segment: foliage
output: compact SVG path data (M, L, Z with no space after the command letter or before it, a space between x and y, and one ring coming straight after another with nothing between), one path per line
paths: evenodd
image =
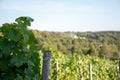
M113 61L97 58L99 57L84 56L86 55L76 54L76 52L73 56L70 54L66 55L59 53L61 52L55 51L51 49L52 53L51 61L50 66L49 80L72 80L72 79L76 80L80 80L79 73L79 67L80 67L82 72L83 80L89 80L89 71L88 67L89 63L91 63L93 68L92 67L92 72L93 80L117 80L117 72L118 72L116 68L117 66L117 61ZM80 64L80 66L78 66L78 61ZM42 53L40 57L41 57L42 60ZM57 66L58 64L58 68Z
M3 24L0 28L0 79L3 80L34 80L40 77L39 59L38 55L37 48L34 42L35 42L35 38L33 32L26 27L29 26L30 26L33 19L29 17L20 17L15 20L17 22L11 23L7 23Z
M41 32L33 30L33 32L26 27L30 26L33 19L29 17L20 17L15 20L17 22L11 23L7 23L3 24L0 28L0 79L3 80L40 80L41 74L42 63L39 62L42 60L42 51L38 54L38 50L37 48L38 46L40 50L45 50L47 49L52 51L52 58L51 58L49 79L52 80L69 80L73 79L75 80L79 80L79 67L82 69L82 73L83 77L84 80L89 80L88 65L90 63L92 63L93 67L93 80L116 80L117 78L117 69L116 71L117 62L108 60L105 59L120 59L120 32L68 32L50 32L44 31L46 32ZM80 62L81 66L78 66L78 62ZM57 60L58 62L58 68L56 68L57 66ZM64 53L66 55L64 55L60 53ZM102 58L104 59L99 59Z
M46 32L40 31L33 31L36 37L37 39L38 37L38 43L37 43L40 49L45 48L45 49L48 48L54 48L52 49L57 50L65 54L74 53L87 55L88 54L92 56L97 56L102 58L111 59L119 59L120 57L120 34L119 30L117 33L117 31L111 32L113 31L105 32L50 32L44 31ZM74 36L77 36L75 39Z

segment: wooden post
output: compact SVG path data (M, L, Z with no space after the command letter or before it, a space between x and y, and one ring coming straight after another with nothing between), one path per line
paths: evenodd
M42 72L42 80L48 80L49 68L50 64L51 52L52 51L44 51L43 61Z
M79 74L80 80L84 80L82 78L82 71L80 67L80 62L78 62Z
M89 67L89 79L92 80L92 64L90 62Z

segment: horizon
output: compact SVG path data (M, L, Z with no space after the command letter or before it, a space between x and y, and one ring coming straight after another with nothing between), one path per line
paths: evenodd
M31 26L30 28L34 30L44 31L59 32L92 32L109 31L120 31L120 9L120 1L118 0L102 0L98 1L94 0L85 0L87 1L79 0L43 0L45 1L39 0L34 0L36 1L28 0L25 1L23 0L18 1L14 0L1 0L0 3L0 12L1 10L0 17L0 25L1 25L6 22L14 22L16 18L20 17L21 16L28 16L34 19L34 21Z
M56 32L60 33L58 32L63 33L69 32L72 33L76 32L74 33L78 32L83 33L89 32L88 33L90 32L92 33L103 32L120 32L120 31L116 30L109 30L97 31L54 31L42 30L35 29L29 28L29 29L42 32Z

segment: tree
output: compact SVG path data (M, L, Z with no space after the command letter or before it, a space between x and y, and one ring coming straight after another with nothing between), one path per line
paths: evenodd
M119 58L118 50L116 45L114 44L110 44L104 43L103 46L100 47L100 51L99 55L100 57L104 57L108 59L112 59L115 58L113 59L117 58L115 59Z

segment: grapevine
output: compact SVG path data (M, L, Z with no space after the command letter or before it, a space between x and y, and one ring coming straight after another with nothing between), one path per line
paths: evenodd
M39 59L39 55L37 51L37 48L34 42L35 42L35 38L31 30L30 30L26 27L30 26L33 19L29 17L20 17L15 20L17 22L11 23L7 23L3 24L0 28L0 79L5 80L30 80L39 79L40 77Z

